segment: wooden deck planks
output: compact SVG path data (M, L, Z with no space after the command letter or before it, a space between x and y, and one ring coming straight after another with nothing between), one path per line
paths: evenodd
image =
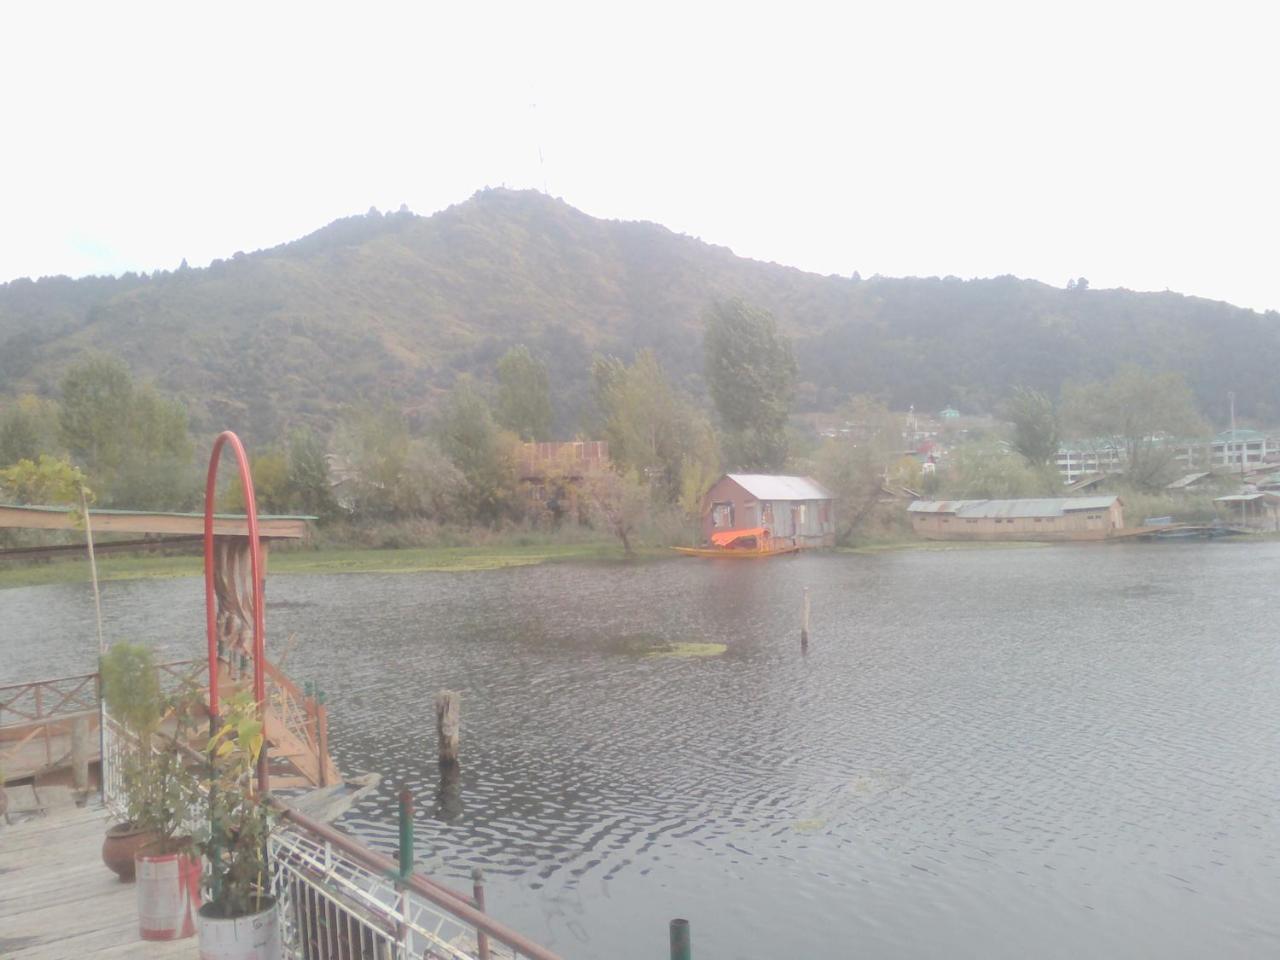
M92 807L62 811L0 829L0 955L9 960L62 960L66 958L136 957L145 960L198 957L198 947L195 938L164 943L143 942L138 936L134 885L120 883L101 862L100 849L109 822L104 810Z

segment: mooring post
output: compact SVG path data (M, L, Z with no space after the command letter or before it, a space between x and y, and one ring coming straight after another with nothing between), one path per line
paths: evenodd
M444 690L437 695L435 703L437 721L438 749L439 762L443 766L451 766L458 763L460 730L460 696L456 691Z
M472 869L473 895L478 910L485 912L485 904L484 877L482 869L477 866ZM490 953L487 933L477 929L477 940L478 960L490 960Z
M90 722L87 714L75 718L72 729L71 738L71 757L74 787L77 792L86 793L89 788L89 752Z
M802 651L807 650L809 636L810 614L810 607L809 588L804 586L803 591L802 622L801 631L801 647Z
M691 960L691 938L689 920L677 918L671 920L669 925L670 947L670 960Z
M412 795L407 787L402 787L398 794L399 810L399 875L401 880L406 880L413 873L414 853L413 806Z
M397 938L402 950L408 941L409 929L405 919L408 914L408 891L405 883L414 871L413 799L408 787L403 785L398 795L399 821L398 880L398 901L400 916L397 926Z

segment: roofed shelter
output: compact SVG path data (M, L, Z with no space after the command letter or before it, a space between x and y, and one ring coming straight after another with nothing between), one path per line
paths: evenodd
M914 531L920 536L934 540L978 540L1075 541L1107 539L1123 529L1123 504L1119 496L1107 496L1028 499L916 501L908 507Z
M701 508L703 541L713 543L717 534L732 530L763 528L768 531L774 542L787 541L798 547L832 546L835 539L835 520L832 494L810 477L780 475L726 474L710 488L703 498Z

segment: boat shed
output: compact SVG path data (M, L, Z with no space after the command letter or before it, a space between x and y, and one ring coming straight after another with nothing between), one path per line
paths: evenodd
M703 541L710 543L716 533L733 529L761 527L767 529L775 542L788 542L801 547L833 546L835 538L834 498L828 490L810 477L778 475L726 474L704 494L701 506Z
M1108 496L1031 499L917 501L908 507L914 531L927 540L1103 540L1123 529L1123 504L1118 496Z

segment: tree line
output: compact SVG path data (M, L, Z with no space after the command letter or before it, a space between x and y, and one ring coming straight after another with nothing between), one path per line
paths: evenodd
M638 349L633 356L597 355L589 363L589 390L579 412L580 438L608 441L611 470L570 481L570 470L543 463L536 485L520 475L522 443L571 438L552 435L558 384L545 361L526 345L514 345L496 360L490 384L460 374L432 417L421 418L389 404L348 404L325 435L305 426L286 431L251 454L258 506L265 512L307 514L327 523L392 526L417 521L470 528L581 523L616 535L628 549L642 529L666 541L689 539L697 529L702 495L723 471L805 473L818 477L837 495L840 539L851 539L885 519L885 493L895 486L951 497L1010 497L1061 493L1055 458L1065 435L1123 447L1132 486L1157 490L1169 477L1176 449L1166 438L1197 436L1207 429L1181 376L1126 367L1109 380L1065 384L1058 399L1030 387L1016 387L1000 409L1009 430L957 445L943 472L925 473L904 442L904 422L880 397L856 395L841 409L854 434L817 443L792 426L798 373L793 345L769 313L739 300L715 302L703 314L702 367L710 405L676 384L653 349ZM101 506L148 510L194 509L203 493L202 470L182 403L135 379L120 358L94 354L71 365L61 379L57 400L22 396L0 413L0 480L0 498L33 502L67 486L65 470L76 470ZM244 507L238 479L231 476L220 496L223 510Z
M520 481L521 444L552 439L554 385L546 364L525 345L514 346L496 361L492 385L461 374L433 417L423 420L389 404L358 403L347 406L325 436L304 426L251 453L257 503L263 512L313 514L323 522L390 523L419 520L470 527L564 522L552 495L540 503ZM673 383L653 350L642 349L629 359L599 354L590 363L590 392L580 416L583 437L608 441L611 469L583 486L584 510L575 519L616 533L628 546L635 529L658 517L672 529L696 520L700 497L722 469L779 470L788 463L788 421L797 373L791 345L769 313L734 299L712 305L705 313L704 363L715 406L710 411ZM99 353L72 364L62 377L56 400L23 395L0 413L0 467L28 466L0 477L0 496L31 501L46 489L30 480L32 469L55 459L80 471L100 506L147 510L194 509L203 493L202 470L182 403L135 379L122 359ZM238 478L232 477L220 495L223 510L244 507Z

